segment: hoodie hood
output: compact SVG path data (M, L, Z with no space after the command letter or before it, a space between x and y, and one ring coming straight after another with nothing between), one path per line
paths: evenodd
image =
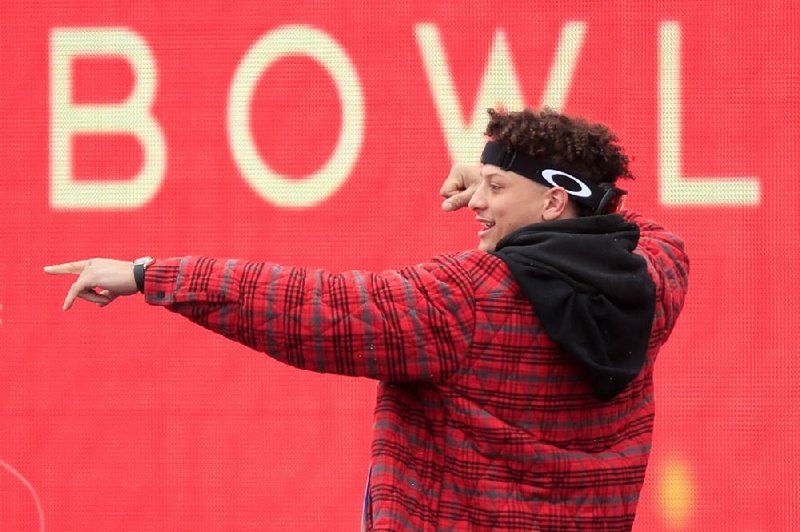
M503 238L492 253L505 262L541 321L546 332L561 349L569 353L585 370L595 395L602 400L611 399L638 375L645 361L655 308L655 286L648 273L645 259L633 253L639 238L639 227L624 220L618 213L538 223L524 227Z

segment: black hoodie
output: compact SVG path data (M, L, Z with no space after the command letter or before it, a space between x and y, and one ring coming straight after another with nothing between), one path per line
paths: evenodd
M612 398L637 376L645 360L655 308L655 286L648 273L645 259L633 253L639 239L639 229L635 224L627 222L618 213L538 223L521 228L502 239L497 245L494 254L506 263L539 317L547 333L559 347L573 356L585 369L595 395L604 400Z

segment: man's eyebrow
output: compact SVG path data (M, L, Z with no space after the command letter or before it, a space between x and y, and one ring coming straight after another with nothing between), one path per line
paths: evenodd
M494 170L490 170L485 173L482 171L481 173L481 177L484 178L497 177L504 178L505 176L499 172Z

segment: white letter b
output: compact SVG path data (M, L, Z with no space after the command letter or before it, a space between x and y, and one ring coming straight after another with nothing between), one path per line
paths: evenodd
M157 191L163 179L165 168L165 143L163 133L150 111L155 96L157 72L154 59L144 39L127 28L104 28L100 29L54 29L51 34L50 47L51 100L50 163L51 180L50 205L56 209L110 209L137 208L147 203ZM74 177L70 142L75 133L100 133L121 132L135 136L141 142L145 161L139 174L130 180L79 182ZM118 56L127 60L134 73L134 85L128 100L112 104L73 104L72 99L72 59L78 56Z

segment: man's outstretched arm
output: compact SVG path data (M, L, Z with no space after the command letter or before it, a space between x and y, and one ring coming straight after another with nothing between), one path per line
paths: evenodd
M453 372L466 355L471 339L474 321L474 307L469 274L459 257L442 258L430 263L388 272L345 272L340 274L281 266L276 264L188 257L157 261L148 268L144 287L147 303L166 307L205 327L296 367L317 371L368 377L387 381L442 380ZM70 288L65 305L66 310L80 297L104 307L118 296L136 293L131 262L93 259L45 268L48 273L78 274L78 281Z

